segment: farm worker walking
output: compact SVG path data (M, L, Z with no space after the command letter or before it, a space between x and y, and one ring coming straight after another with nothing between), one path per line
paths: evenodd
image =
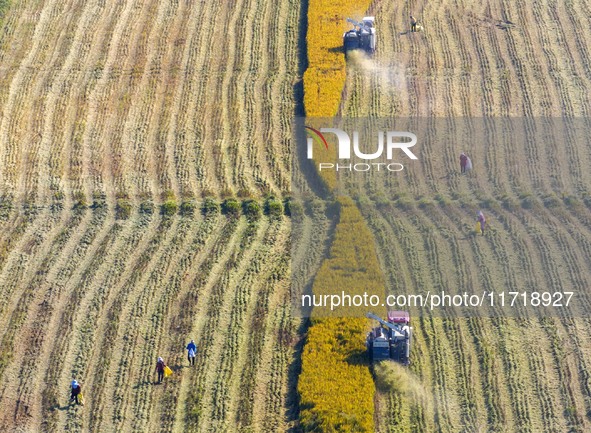
M480 230L482 234L483 236L484 234L484 232L486 221L485 217L482 211L479 211L478 214L478 221L480 224Z
M74 379L71 383L71 391L70 402L71 404L74 400L77 404L81 404L80 400L79 399L79 395L81 398L81 387L79 383L75 380Z
M466 167L468 159L467 155L463 152L460 155L460 159L461 173L465 173L466 171Z
M412 15L410 15L410 18L411 32L416 32L417 28L417 22L416 18Z
M164 376L165 368L167 367L164 361L161 357L158 357L156 367L156 371L158 374L158 383L162 383L163 378Z
M186 347L186 348L188 352L188 360L190 365L194 365L195 363L195 359L197 351L197 349L196 345L192 339L189 344Z

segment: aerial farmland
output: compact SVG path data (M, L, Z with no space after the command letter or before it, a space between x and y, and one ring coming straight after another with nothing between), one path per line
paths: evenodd
M395 1L309 0L118 0L0 0L0 432L590 432L591 428L591 294L591 153L588 140L591 123L591 3L586 0ZM411 311L412 346L409 358L376 362L366 344L367 333L380 324L363 316L367 310L387 318L387 307L364 308L361 316L346 309L334 315L304 314L293 306L296 293L333 294L339 292L429 296L439 292L480 294L497 302L487 308L393 308ZM331 140L314 148L314 157L307 160L301 121L310 126L328 119L399 122L417 135L413 161L401 152L404 171L355 173L315 170L317 158L334 158ZM343 39L353 29L352 37L375 34L375 47ZM197 347L194 366L187 359L187 344L193 339ZM158 384L158 356L170 370ZM470 157L472 170L463 174L462 151ZM82 395L75 398L73 381L80 383Z

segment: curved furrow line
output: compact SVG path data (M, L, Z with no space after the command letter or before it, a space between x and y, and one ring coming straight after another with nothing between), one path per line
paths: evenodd
M203 80L204 67L200 60L196 60L200 46L200 39L209 32L202 31L200 26L191 24L203 18L205 12L203 8L208 5L201 2L192 5L187 14L188 24L181 35L174 42L175 47L182 48L182 60L178 80L177 93L174 98L175 104L171 117L174 125L170 130L168 140L174 143L174 159L177 179L182 196L197 195L202 186L197 183L204 176L198 174L199 165L192 150L195 139L195 131L191 122L191 116L195 108L195 103L202 103L204 97L194 96L200 94L194 89L197 84Z
M191 152L191 146L188 142L188 137L190 133L190 127L187 116L186 107L190 102L192 95L190 91L191 64L194 53L192 42L195 38L195 34L200 32L200 26L192 24L199 21L202 3L197 4L189 4L188 9L183 12L183 21L172 45L177 57L166 66L172 70L170 74L174 79L174 93L170 117L171 125L166 140L171 145L167 146L170 155L172 172L168 175L171 179L175 179L177 186L178 193L182 197L194 197L197 192L195 165L194 156Z
M538 252L547 285L547 291L555 292L562 290L560 275L557 269L549 247L544 238L537 225L532 225L532 222L525 216L521 218L521 223L528 228L528 233ZM562 344L558 341L559 337L554 333L551 341L554 354L554 359L557 370L559 376L560 390L562 397L562 403L567 407L576 408L576 398L572 382L572 375L562 354ZM575 409L572 411L566 411L562 414L567 420L569 425L581 428L581 424L582 420ZM557 328L553 319L547 318L541 321L543 327L550 329Z
M131 14L132 22L117 30L122 32L119 45L113 44L114 51L110 52L114 62L119 58L125 58L124 62L107 67L107 85L104 89L105 100L104 111L108 118L105 124L107 135L98 141L111 144L98 159L102 162L103 176L107 177L113 191L106 190L106 194L111 197L137 197L142 188L146 185L146 172L138 173L138 167L144 167L147 157L145 145L141 149L137 142L137 136L145 133L144 129L135 124L137 111L142 104L134 104L134 101L148 99L140 85L147 85L142 81L147 73L146 69L151 57L150 43L162 24L162 14L165 7L157 2L150 2L146 4L133 4ZM91 140L95 138L96 130L85 135L83 140L85 149L92 149ZM96 174L101 173L101 170L93 169ZM97 181L102 180L98 176Z
M95 34L106 10L99 4L86 3L79 17L73 17L72 22L76 23L74 28L68 31L68 46L64 48L61 56L64 60L61 65L55 67L57 73L43 86L48 94L42 98L40 110L43 115L39 122L39 127L34 134L38 136L39 154L39 167L33 167L36 176L28 183L27 190L37 191L37 202L45 203L51 191L59 190L60 179L52 168L56 166L54 155L60 155L59 140L56 134L64 119L64 111L72 88L78 89L82 88L83 70L85 63L89 62L90 46L89 40ZM78 94L75 98L79 98Z
M430 22L435 32L435 37L430 38L429 41L435 47L438 42L439 54L441 60L437 66L433 88L437 93L432 95L428 95L429 107L430 112L425 114L429 116L439 116L441 115L454 116L458 115L457 111L457 106L453 103L455 98L454 90L457 86L453 86L455 65L457 64L456 56L450 42L450 31L447 20L441 19L436 19ZM422 36L419 34L414 36Z
M266 182L260 183L263 178L261 162L256 151L260 146L251 143L261 141L258 130L257 123L251 120L257 118L257 107L262 105L260 99L261 85L257 77L258 66L262 61L262 51L257 44L261 44L257 39L261 31L261 25L266 14L266 1L256 1L256 7L246 8L246 16L244 20L243 43L248 48L241 58L242 76L245 81L238 79L237 93L239 121L238 125L239 137L236 144L236 152L238 160L243 164L242 176L238 180L241 189L259 191L264 191L265 187L269 189L270 185L265 185ZM260 22L256 17L261 17ZM265 162L265 157L261 160Z
M112 122L113 117L121 122L125 117L124 103L119 99L116 105L109 94L114 93L113 89L121 75L121 68L128 64L129 60L120 65L117 59L122 58L129 59L129 45L134 46L135 40L132 36L143 14L137 10L143 10L139 2L118 2L112 12L113 22L104 32L104 49L100 58L96 62L91 73L91 78L84 92L84 97L89 101L88 108L82 117L77 111L70 113L78 119L70 127L68 133L70 140L66 139L64 154L71 154L69 147L70 141L76 141L79 148L90 149L90 153L85 154L88 159L85 163L88 171L92 192L102 192L110 199L114 199L115 195L113 181L116 173L111 162L114 156L112 143L120 125ZM70 172L73 164L65 164L64 171L64 176L71 177ZM78 181L73 190L82 191L85 187ZM123 85L122 91L126 89Z
M171 11L175 2L169 3L156 2L151 8L150 17L153 21L143 23L141 35L138 40L135 52L129 87L131 100L137 98L141 104L131 102L121 132L118 142L119 153L117 160L121 160L120 182L116 183L117 193L123 196L140 197L158 196L157 191L153 191L155 181L162 180L158 173L163 173L158 166L156 156L150 145L150 124L159 125L153 114L158 110L158 102L156 93L161 72L160 65L162 54L166 47L162 39L162 34L168 34L172 19ZM165 162L164 147L160 148L160 155ZM155 141L159 142L162 137L156 137Z
M211 94L211 88L218 74L215 68L217 56L217 42L212 31L197 31L191 44L193 62L189 62L194 73L189 76L190 84L188 89L193 97L187 110L192 116L188 123L195 126L194 135L192 139L195 158L195 169L200 190L203 196L210 195L218 195L218 191L222 190L216 174L215 159L215 154L211 155L208 150L216 145L216 133L211 131L217 131L219 125L211 122L213 115L210 109L211 105L204 102L215 99ZM201 16L202 28L214 29L216 20L226 15L221 12L221 2L206 2ZM214 108L218 105L213 103Z
M133 140L136 155L145 154L143 161L136 165L136 171L143 174L142 185L139 190L140 196L158 195L162 192L173 193L176 197L180 197L180 189L175 168L174 143L175 121L173 101L179 97L175 93L179 87L179 74L182 69L181 63L182 51L176 48L176 44L187 24L188 14L185 2L172 1L165 10L159 11L158 22L162 21L161 27L150 35L148 42L149 52L144 71L138 88L143 90L143 102L136 112L133 112L133 122L129 125L136 130Z
M3 358L0 367L0 376L4 374L14 354L14 343L20 327L26 320L29 305L35 294L37 287L42 284L55 265L60 266L69 256L68 251L63 251L64 246L73 244L71 239L79 239L81 235L76 235L75 231L81 224L82 228L88 223L87 218L80 214L76 214L64 222L64 226L58 225L59 229L50 225L43 227L45 233L49 233L46 239L41 236L37 238L43 248L39 248L39 253L35 255L35 259L31 264L34 268L28 267L13 271L12 277L19 280L14 282L9 281L8 285L13 288L15 295L8 298L1 318L0 329L4 330L2 337ZM2 399L5 388L0 388L0 399ZM62 254L54 254L53 251L62 251ZM51 218L48 222L56 222Z
M591 65L589 61L591 57L589 50L591 39L584 29L589 27L591 25L591 21L589 18L591 15L591 8L587 1L580 1L566 0L563 5L565 13L569 18L573 24L573 33L576 35L575 42L579 51L579 56L581 60L580 64L577 66L584 68L586 77L588 81L591 80Z
M187 308L180 308L178 314L170 324L179 323L175 331L173 327L176 345L171 350L173 362L185 362L180 353L188 337L192 338L200 335L200 330L195 327L201 324L201 330L205 319L205 310L209 304L215 286L220 283L221 277L238 265L235 259L237 246L245 233L245 223L241 220L232 220L225 225L219 240L216 244L221 247L213 249L212 253L206 257L199 269L204 271L196 274L189 284L188 289L180 304ZM172 394L172 399L176 398L176 405L172 407L164 406L161 418L173 418L173 431L185 431L187 424L195 424L199 412L197 404L191 402L195 392L193 381L192 372L183 373L172 378L174 384L180 379L180 386L173 388L178 388L178 394ZM210 344L202 344L204 340L195 338L198 348L197 365L201 362L202 353L208 350Z
M289 260L287 255L283 252L276 265L270 272L261 292L255 302L255 309L253 313L254 332L249 335L246 364L240 378L240 386L241 394L238 405L239 411L235 417L242 431L250 429L273 431L286 430L285 417L282 410L285 406L288 391L284 388L288 369L288 363L277 359L277 351L288 354L292 353L293 349L289 344L290 337L294 336L294 327L282 327L281 322L281 314L289 314L291 303L289 292ZM271 406L277 407L277 411L268 411ZM275 393L273 389L282 389Z
M216 367L216 375L208 375L205 381L205 391L202 398L204 404L202 408L204 416L200 419L199 428L203 430L211 429L224 431L228 428L229 399L227 382L231 380L233 366L238 354L239 323L242 317L243 297L247 296L250 287L255 287L261 282L254 279L260 269L270 242L274 239L277 228L277 224L270 224L266 221L261 221L259 233L256 233L257 239L252 239L252 247L245 246L246 252L238 267L237 272L229 276L226 281L234 287L227 286L225 291L219 298L219 311L212 313L218 316L217 333L210 338L206 337L204 341L212 341L212 347L213 356L208 357ZM207 330L206 335L211 331ZM233 420L229 425L233 425ZM257 292L256 288L252 291Z
M293 359L298 326L302 322L291 315L291 304L292 300L288 293L283 297L279 297L279 291L275 291L278 303L269 305L270 316L268 325L268 334L265 338L265 345L262 349L264 353L270 353L270 359L258 369L259 375L266 373L270 377L266 380L256 379L257 387L256 393L264 393L265 397L256 399L253 406L253 428L265 432L274 432L288 429L291 421L296 417L291 409L294 391L291 389L289 375L294 363Z
M120 10L125 2L119 2L114 6L105 9L100 3L96 6L104 9L95 28L87 31L83 40L79 41L80 48L74 51L84 50L89 52L87 58L78 59L78 64L60 69L60 76L61 85L56 90L59 95L54 103L49 103L50 107L56 105L53 116L48 122L52 129L47 133L52 135L51 142L59 144L50 152L48 161L49 189L54 199L64 196L72 198L73 193L70 183L72 178L69 161L72 151L71 146L74 141L76 152L80 152L81 135L84 131L79 119L88 118L88 111L95 108L91 102L91 97L98 82L102 71L98 66L106 55L109 40L117 19L121 18ZM84 197L89 197L94 189L88 185L84 189L79 180L75 180L76 195L81 195L83 190ZM87 166L86 175L91 180L90 172ZM78 78L77 82L73 82L73 78ZM42 140L47 139L44 133Z
M170 304L176 299L181 287L183 280L194 260L196 251L200 253L215 226L217 218L209 218L198 222L197 227L191 226L191 232L196 232L194 238L189 238L185 248L180 252L181 256L176 262L170 274L165 278L167 282L160 291L161 296L154 294L150 302L146 308L147 312L143 317L150 318L150 323L140 324L141 340L146 348L161 348L164 344L163 340L164 336L163 331L165 318L171 307ZM137 431L145 431L150 422L159 422L158 412L154 407L154 392L151 388L147 390L142 386L138 386L127 399L133 402L132 407L133 411L130 416L124 417L132 423L127 427ZM147 373L151 373L155 363L155 353L148 350L143 350L138 367L129 374L134 380L141 384ZM167 362L172 366L170 358L167 354ZM180 345L175 351L180 351L184 346ZM151 412L155 412L155 416L150 416Z
M9 8L5 11L2 20L3 30L0 35L0 106L4 106L8 93L9 85L18 69L18 65L23 62L27 52L29 52L33 42L33 36L35 29L35 24L38 23L43 7L43 3L36 3L20 2L11 4ZM0 120L3 115L0 111Z
M165 339L158 346L163 347L162 352L168 355L167 362L177 367L185 362L183 349L191 332L191 325L195 315L194 311L199 298L199 291L195 289L203 284L208 283L211 275L215 281L222 266L221 262L224 257L228 259L227 252L231 244L237 240L237 220L233 219L226 222L208 237L202 245L190 268L183 275L183 279L170 307L171 314L164 325L163 335ZM182 402L187 391L184 369L168 379L173 385L169 386L165 395L160 398L154 411L158 416L151 417L151 424L150 431L176 431L175 422L184 419L182 412L184 408ZM202 346L198 340L198 349ZM149 358L153 365L153 357Z
M136 286L142 287L149 275L145 270L152 269L162 256L163 252L169 245L173 236L172 220L164 218L153 218L150 224L146 229L138 247L123 263L126 270L109 284L104 286L106 293L101 293L101 302L94 324L96 339L93 345L95 357L88 359L86 388L92 390L93 399L86 403L91 408L83 413L83 425L87 425L90 431L102 431L102 424L107 410L104 406L108 405L110 401L104 402L108 380L107 374L110 370L113 356L118 355L113 350L121 315L127 301ZM61 416L58 428L63 428L64 423L73 421ZM66 380L72 376L70 371L62 373ZM68 414L69 419L76 414Z
M225 269L221 270L221 275L214 279L215 286L211 285L209 281L204 285L198 301L193 320L191 334L197 342L208 342L200 347L200 355L196 362L197 372L190 376L187 383L188 391L184 400L186 417L181 421L189 431L201 431L209 420L204 417L213 410L211 395L205 393L213 391L212 386L214 378L211 377L220 361L219 354L228 328L221 325L222 320L228 321L227 315L223 318L219 316L227 312L233 293L230 285L240 280L250 259L255 253L254 249L266 231L266 225L258 225L240 220L239 236L227 252L229 259L224 259Z
M219 132L220 136L219 161L219 170L222 170L228 184L228 190L245 189L243 182L242 175L245 169L238 154L239 150L238 140L233 137L240 129L240 105L243 101L238 98L238 86L243 84L243 80L236 80L236 73L241 74L247 69L243 66L244 54L240 47L244 40L245 24L246 20L244 16L250 5L242 0L235 2L230 16L225 25L223 31L227 38L226 46L227 50L225 62L227 66L221 80L220 91L222 128ZM249 42L244 42L244 46L249 46ZM229 139L222 138L229 137Z
M545 30L552 23L547 17L549 8L547 3L542 6L539 2L533 2L530 9L536 22L543 25L535 26L539 38L541 51L544 53L548 67L548 75L551 77L558 94L557 102L560 107L560 115L568 117L573 117L575 113L575 108L570 98L570 91L564 86L561 71L561 63L557 58L555 52L552 47L552 39L556 39L556 31L561 31L553 25L551 33ZM564 52L567 47L565 44L561 44L561 48L559 52Z
M518 95L521 100L521 112L523 116L528 117L539 115L551 115L554 106L553 102L558 96L546 81L544 72L540 63L538 55L534 49L534 43L530 33L530 28L526 25L521 25L517 34L510 30L503 31L506 38L506 48L519 85L519 91ZM501 20L513 20L516 15L519 23L536 22L527 16L531 8L521 0L517 3L501 0Z
M269 79L271 107L268 111L270 117L266 145L267 158L270 166L273 170L273 177L279 191L290 191L291 185L291 158L294 153L292 139L292 120L294 113L295 100L294 95L294 84L298 78L298 41L297 28L299 20L300 3L290 0L281 2L281 6L274 9L275 13L270 19L271 29L267 32L273 39L273 49L270 54L269 62L271 73Z
M241 376L240 372L244 373L244 364L247 357L251 359L254 355L247 350L246 336L255 337L257 319L253 317L254 303L261 294L266 279L273 269L264 269L265 264L272 253L271 249L283 243L287 234L283 225L278 221L271 224L266 233L263 243L253 257L236 287L230 310L230 320L227 337L221 353L219 369L213 384L213 399L214 403L213 418L222 426L228 425L232 426L237 423L237 414L243 414L246 408L236 406L239 400L239 395L244 395L246 388L239 388Z
M7 243L5 252L2 258L2 266L0 270L0 322L9 303L9 299L14 289L20 281L16 276L23 273L29 263L34 263L38 259L37 254L47 237L56 235L66 218L64 213L59 213L59 209L42 209L31 205L27 205L17 212L22 215L22 222L16 227L11 240Z
M528 163L526 166L528 171L530 183L525 185L528 187L532 187L534 193L540 193L550 190L545 185L546 176L541 176L539 168L542 164L539 153L538 145L536 145L539 135L536 131L536 121L531 118L525 118L523 121L523 132L519 130L515 132L523 141L524 148L526 151ZM531 193L530 191L526 191L525 194Z
M424 314L420 316L420 322L415 329L423 334L416 338L413 350L417 355L418 362L430 358L430 364L420 368L425 379L430 376L434 402L433 407L435 424L440 432L455 431L454 425L459 424L451 418L458 412L454 410L455 400L452 393L455 389L449 385L448 377L452 383L456 372L444 362L446 358L442 340L435 336L444 334L436 324L441 322L436 320L432 317ZM397 239L400 243L409 271L409 276L413 286L417 288L421 288L420 293L426 293L427 288L433 286L429 278L425 278L422 270L420 255L415 246L415 240L419 235L409 228L413 224L404 224L400 218L393 220L394 216L387 215L386 220L389 225L388 231L392 233L387 239ZM424 342L426 347L422 349L419 342Z
M43 373L43 378L38 381L44 384L41 394L42 411L45 415L41 424L42 431L56 431L59 420L58 414L54 409L59 406L60 396L57 391L63 389L69 378L76 377L86 386L91 381L86 378L86 366L92 354L92 346L95 334L99 310L104 300L106 292L123 270L122 264L132 251L138 246L145 227L149 221L149 216L141 216L136 220L125 224L125 228L118 224L112 226L113 239L100 255L105 257L96 260L83 270L82 278L70 294L68 301L61 314L61 326L46 357L47 360L61 359L61 362L49 362ZM68 375L62 379L66 371Z
M472 58L466 47L466 41L470 40L462 33L464 19L462 16L462 22L458 22L457 14L448 9L445 12L445 20L448 24L450 37L449 42L453 48L459 55L459 60L455 62L454 75L456 75L454 82L459 83L454 87L458 89L460 102L459 107L460 111L458 114L459 117L468 117L473 116L470 102L474 96L471 91L471 80L469 76L469 72L472 68ZM461 76L457 80L457 69L461 70Z
M474 338L474 343L478 358L475 364L480 366L482 385L482 397L487 407L487 425L512 425L512 421L500 403L503 399L504 390L500 383L506 383L512 380L500 377L494 366L498 361L491 340L488 336L490 326L487 319L473 317L464 322ZM471 293L478 290L474 288L473 281L479 281L490 292L493 288L493 273L484 262L477 260L483 254L479 251L474 249L474 244L472 248L475 253L476 260L474 268L482 272L480 277L473 275L466 280L460 281L458 287L464 287L464 291ZM447 208L445 213L430 214L429 222L437 223L438 230L446 230L439 227L451 227L457 225L460 232L466 230L461 222L465 217ZM468 256L463 254L455 239L456 233L449 233L443 236L448 239L452 248L453 265L470 275L464 263L469 263ZM441 266L437 269L455 269L452 264L448 266ZM440 286L440 290L445 290L450 287L457 287L449 285ZM517 400L524 401L524 399L517 394ZM481 420L479 425L486 424L486 420ZM502 362L507 363L507 358L503 357ZM508 391L512 393L513 389L509 387ZM515 388L520 389L519 382ZM471 400L469 407L474 404ZM459 365L465 365L462 361Z
M11 81L4 106L2 120L0 124L0 140L3 144L0 148L0 175L0 183L6 192L14 193L18 201L22 201L27 192L22 186L24 175L29 167L24 158L34 157L34 148L29 147L31 156L21 155L20 148L22 142L38 141L38 137L33 137L27 127L28 135L25 131L25 113L37 100L41 84L38 84L36 89L32 88L35 83L43 83L49 74L49 68L42 69L38 66L53 64L50 60L56 61L55 51L59 45L58 40L63 38L64 27L60 33L51 19L67 7L58 1L46 2L41 11L33 34L31 46L26 56L20 64ZM46 49L49 45L54 47L54 51ZM39 109L32 112L38 115ZM38 75L43 78L37 80ZM54 54L48 59L50 53Z
M273 160L276 149L271 140L271 110L273 110L273 101L271 95L272 77L269 77L269 73L274 67L273 63L275 46L277 42L277 28L278 20L277 13L279 8L265 0L257 0L256 15L253 25L252 46L258 48L253 51L251 68L256 65L252 85L253 116L249 119L253 126L246 148L252 151L251 161L255 163L252 178L253 186L261 195L270 192L277 194L281 192L275 181ZM255 141L256 146L252 145Z
M212 168L211 176L216 182L216 186L210 186L215 191L226 191L226 195L231 189L231 181L226 177L227 160L223 150L225 143L225 128L223 113L223 107L218 103L208 104L208 111L203 113L197 120L207 119L204 123L206 132L203 149L205 160ZM212 64L207 70L211 78L207 80L204 99L198 101L220 101L223 96L222 81L220 77L224 72L229 73L225 66L228 56L228 51L224 49L220 52L216 50L209 53L206 62L212 57ZM230 12L227 4L220 4L216 14L216 21L222 16L221 33L225 38L221 40L213 39L212 44L225 43L226 39L232 32L229 28L229 22L226 18ZM242 18L243 12L243 7L236 11ZM211 28L215 28L215 24L211 23ZM237 140L233 137L232 141Z
M228 350L232 345L232 352L226 359L230 362L222 364L223 369L217 380L224 387L219 394L218 401L227 403L224 418L232 425L236 424L244 429L250 423L253 415L252 411L255 400L260 397L254 394L259 366L269 358L272 352L262 353L266 333L265 322L269 315L268 306L276 284L281 280L285 287L289 287L286 276L289 264L287 243L289 242L289 226L279 219L269 226L262 248L251 262L252 273L249 279L251 283L244 276L236 290L235 299L231 314L233 319L231 323L230 340L236 339L236 344L227 346ZM267 263L274 263L274 266L267 266Z
M73 218L71 225L58 236L58 240L52 246L62 253L45 256L41 267L34 276L20 292L20 296L10 317L9 330L4 336L3 343L4 348L10 347L8 336L12 341L27 342L13 347L11 351L11 357L18 360L27 360L19 365L6 365L3 373L16 375L23 386L35 367L37 362L35 355L43 343L45 327L53 311L55 298L59 299L61 293L66 283L75 271L77 265L82 261L95 238L99 234L106 217L106 212L92 212L92 214ZM17 385L15 380L0 390L0 394L4 400L8 394L9 401L15 401L9 397L20 391L11 387ZM44 321L39 321L39 317L43 317Z
M109 404L105 408L105 413L110 414L109 427L116 431L125 429L125 425L132 401L130 397L132 380L137 377L136 371L137 357L143 351L154 349L143 342L140 335L140 328L149 311L149 305L156 295L156 290L165 280L169 280L172 272L178 261L178 257L187 246L186 242L193 238L189 235L192 226L188 220L175 218L170 227L172 235L170 241L161 251L161 255L158 261L152 266L140 285L136 285L133 290L125 300L119 319L121 324L118 328L116 337L112 344L112 352L117 362L112 376L107 379L103 394L109 398ZM134 384L141 386L141 381ZM150 371L144 371L145 375Z
M584 130L588 130L591 123L588 119L589 116L585 114L585 119L564 119L562 124L555 131L558 141L562 141L562 144L567 156L567 162L563 165L565 172L559 174L568 173L568 179L572 186L569 192L578 195L588 194L591 183L591 176L588 171L583 169L591 164L591 159L588 152L580 152L587 146L580 146L583 141L582 135Z
M492 16L491 4L485 4L482 13L486 18L482 18L469 12L465 13L468 19L469 25L464 27L468 29L469 37L465 36L462 40L467 41L471 40L471 45L475 52L475 59L478 63L482 80L479 87L480 105L478 112L485 117L494 117L500 114L497 110L507 107L506 110L510 111L511 105L507 99L509 95L505 93L508 86L508 81L500 79L498 69L504 69L505 63L500 51L498 40L493 28L492 30L486 19Z
M27 346L19 375L19 383L17 400L19 404L29 408L24 426L33 431L42 431L42 426L46 426L49 418L43 399L47 385L44 380L51 363L62 357L65 352L55 353L55 346L67 338L68 331L72 324L72 318L82 294L84 284L93 279L105 259L107 250L113 246L120 232L120 226L116 225L113 220L99 221L101 217L97 216L76 248L74 256L84 257L80 260L70 260L66 268L61 270L50 291L40 304L39 310L35 316L44 318L42 324L38 319L32 324L33 330L30 336L20 341L31 341ZM56 389L61 388L56 383Z
M20 251L22 247L21 239L28 233L28 228L36 220L37 212L30 213L27 211L20 209L14 212L15 215L11 219L2 222L0 229L5 235L0 246L0 276L4 275L6 270L4 266L8 266L8 259L14 256L14 251ZM3 284L0 284L0 288L2 288ZM4 292L3 288L0 293Z
M488 21L492 15L491 5L487 4L483 13L488 18L482 18L468 14L470 21L475 20L475 24L469 26L469 35L464 40L471 40L476 54L475 57L478 62L482 79L481 87L482 95L482 102L479 110L485 118L476 124L475 128L481 128L486 137L491 137L494 142L498 142L498 137L491 135L496 129L490 124L495 121L491 116L504 115L511 111L510 91L508 78L498 72L499 70L507 71L506 63L502 55L495 29L491 29L491 25ZM504 190L504 185L509 184L511 169L507 172L501 169L500 165L495 163L501 150L498 146L486 146L486 154L482 157L483 164L486 168L487 179L496 191ZM504 113L498 112L500 106ZM453 164L458 164L456 159Z
M172 191L178 197L188 197L187 192L182 195L176 168L176 158L175 154L176 144L174 137L177 127L174 101L179 99L177 91L183 86L179 83L182 69L183 52L177 48L177 41L182 40L187 26L190 13L187 9L187 2L171 2L173 9L167 13L167 19L170 14L174 15L170 28L164 30L166 37L159 36L154 43L159 45L157 54L153 62L151 73L155 82L157 76L161 76L155 85L154 117L145 123L148 130L151 124L158 125L153 134L148 133L149 137L148 141L153 142L155 148L150 152L152 157L150 165L158 168L158 175L149 176L153 185L151 190ZM155 183L158 178L161 184Z

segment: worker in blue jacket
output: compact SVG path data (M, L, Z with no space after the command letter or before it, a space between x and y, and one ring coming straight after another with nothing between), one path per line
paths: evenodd
M197 347L193 340L192 339L188 345L187 345L186 349L188 352L188 360L190 365L194 365L197 351Z

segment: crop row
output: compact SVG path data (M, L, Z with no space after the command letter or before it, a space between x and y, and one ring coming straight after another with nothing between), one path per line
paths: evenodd
M487 409L486 425L496 424L500 427L510 424L518 424L520 431L534 431L538 419L549 429L556 429L565 422L578 428L583 426L579 413L582 402L580 396L587 388L585 374L578 373L587 369L585 358L578 348L585 344L578 328L573 325L567 313L558 320L542 320L543 328L534 320L502 318L503 311L495 309L491 311L493 319L478 318L445 320L443 329L434 329L435 341L448 340L457 359L457 366L452 369L458 377L451 383L446 383L444 388L466 398L460 401L468 418L462 420L462 426L471 421L475 426L482 425L482 397ZM424 241L424 258L411 267L413 278L428 269L432 276L419 287L445 288L470 291L475 283L485 290L544 290L545 285L557 284L561 287L583 287L585 278L578 252L589 248L578 233L582 229L586 233L587 227L571 221L572 213L566 208L559 208L561 216L545 211L533 213L523 210L516 213L489 213L495 228L483 238L473 238L467 251L456 239L457 233L467 229L465 212L446 207L445 212L433 207L423 208L419 207L388 218L392 227L417 227L404 236L394 235L374 216L369 215L370 226L379 233L378 239L398 239L407 255ZM549 334L555 335L553 346L526 356L516 348L524 344L521 338L511 336L526 335L535 340ZM405 281L404 265L388 258L394 242L385 245L386 269L396 269L397 276L392 281ZM471 390L471 383L460 378L473 377L475 373L468 360L474 358L474 351L479 358L477 372L483 384ZM413 363L412 369L424 375L432 368L434 373L442 368L436 365L420 367ZM560 275L551 269L563 261L569 273ZM562 402L569 408L564 414L554 409L557 401ZM452 267L442 261L447 249L451 249ZM560 393L552 392L553 383L563 383ZM491 339L492 329L495 334L505 335L510 338ZM515 266L510 257L519 257L523 264ZM523 369L523 364L537 365L538 370ZM534 268L543 268L546 275L535 275ZM564 357L565 345L570 346L572 355ZM421 318L420 333L428 323L425 318ZM583 290L580 301L584 306L588 301ZM540 231L543 226L552 240L549 244L547 236ZM443 429L442 418L438 417L438 427ZM420 340L415 340L415 348L420 350ZM502 402L508 399L513 403L509 407ZM439 233L445 241L438 246ZM529 233L524 243L520 234ZM550 371L556 365L557 375ZM528 244L533 240L537 241L533 246ZM547 218L555 215L556 221ZM563 325L569 331L562 331ZM562 335L571 336L566 340ZM447 269L455 269L451 274Z
M300 421L304 431L374 431L373 404L375 389L369 368L365 360L364 339L368 322L363 317L364 312L352 310L338 311L343 317L333 316L328 312L313 311L314 317L308 331L302 355L302 369L298 382L298 390L300 397ZM356 205L349 199L341 197L339 201L339 219L336 226L329 256L322 264L314 279L312 291L315 295L331 294L343 290L353 295L363 290L371 294L383 294L383 284L380 267L373 243L368 241L372 237Z

